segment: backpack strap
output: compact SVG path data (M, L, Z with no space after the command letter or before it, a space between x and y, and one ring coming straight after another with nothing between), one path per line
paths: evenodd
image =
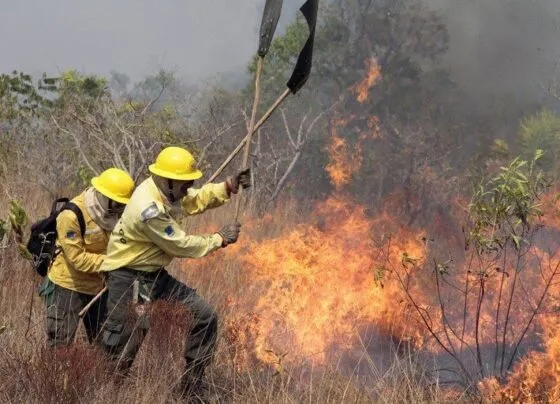
M60 203L64 203L66 204L70 202L69 198L63 197L64 198L59 198L54 201L52 205L51 211L51 215L54 215L57 211L57 205Z
M79 224L81 232L82 238L84 237L86 229L85 218L84 220L83 214L80 208L75 204L71 202L66 202L64 206L63 206L61 210L71 210L77 217Z

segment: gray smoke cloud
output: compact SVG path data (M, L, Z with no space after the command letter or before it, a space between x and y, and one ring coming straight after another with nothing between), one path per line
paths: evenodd
M0 1L0 73L17 69L37 75L45 71L51 74L71 68L85 72L106 75L113 69L127 74L135 81L162 68L170 69L191 82L220 73L226 76L238 77L243 74L248 61L256 51L260 19L265 0L162 0L157 2L149 0L84 0L80 1L64 0L38 1L34 0ZM450 48L445 60L454 80L477 95L492 94L511 94L514 99L532 99L539 98L553 75L560 53L560 0L424 0L428 6L441 10L450 33ZM293 21L303 0L284 0L283 12L276 35L281 34L287 23Z
M486 94L511 95L513 100L520 102L536 100L542 97L548 84L553 76L560 56L560 1L556 0L425 0L429 6L439 9L443 14L450 33L450 49L444 60L451 70L453 79L470 91L480 96Z
M106 75L113 69L128 74L134 81L163 68L174 70L179 76L192 80L219 73L242 72L257 48L258 32L264 0L117 0L83 0L79 1L67 0L38 1L34 0L1 0L0 8L0 72L9 72L15 69L36 74L46 71L50 74L72 68L85 72ZM294 19L299 3L293 0L285 2L277 33L281 32L286 24Z

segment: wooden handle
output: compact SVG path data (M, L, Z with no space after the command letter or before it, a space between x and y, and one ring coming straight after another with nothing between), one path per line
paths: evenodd
M90 301L79 313L79 317L83 317L85 314L91 307L102 295L108 289L106 285L98 294L93 297Z
M245 147L243 161L241 169L247 168L249 161L250 147L252 135L254 130L256 115L260 98L260 79L262 71L264 58L259 56L257 63L257 67L255 81L255 91L253 104L248 133L247 139L245 142ZM241 202L243 198L243 188L240 188L236 199L234 222L236 222L238 218L240 210Z
M208 180L206 183L210 183L216 179L239 152L243 147L252 134L254 134L269 118L272 114L290 93L291 91L288 87L278 98L275 102L263 116L255 125L251 134L247 134L232 152L224 161L220 167L216 171Z

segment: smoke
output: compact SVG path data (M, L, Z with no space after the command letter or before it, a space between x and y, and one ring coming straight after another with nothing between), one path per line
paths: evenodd
M48 2L22 0L3 3L0 28L0 73L16 69L38 74L44 71L51 73L72 68L91 73L106 75L112 70L124 72L136 81L162 67L176 71L179 76L193 80L216 74L231 76L243 75L247 63L256 50L259 26L264 0L175 1L151 2L146 0L86 1L55 0ZM441 10L450 33L450 48L445 60L455 81L476 95L508 95L521 102L538 100L553 76L560 53L560 0L424 0L428 6ZM281 34L287 23L292 22L303 0L285 0L277 34Z
M37 75L45 71L50 74L74 68L87 73L106 75L113 69L128 75L134 80L138 80L147 74L152 74L160 68L170 69L183 78L198 80L206 76L217 74L243 73L252 55L256 52L258 41L258 31L264 0L217 0L213 1L195 0L186 1L110 0L86 1L54 0L46 2L25 0L3 2L1 11L0 38L0 73L18 70ZM277 33L281 33L285 25L294 19L297 8L302 4L298 1L290 0L285 2Z
M555 73L560 53L560 1L554 0L425 0L428 5L441 10L450 33L450 46L445 62L450 69L454 80L474 95L479 96L495 95L512 97L512 101L523 103L540 100Z

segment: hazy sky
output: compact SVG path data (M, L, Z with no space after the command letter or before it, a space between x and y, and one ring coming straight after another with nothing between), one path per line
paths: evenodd
M480 93L486 91L511 95L522 98L531 98L541 96L555 73L560 74L558 67L560 60L560 0L424 0L431 5L441 10L450 33L450 49L445 58L452 71L452 77L467 88Z
M8 72L15 69L37 74L45 71L52 73L72 68L89 73L106 74L113 69L126 73L135 80L161 67L176 70L180 76L194 78L233 70L242 71L250 58L256 51L263 0L39 0L0 0L0 72ZM293 20L300 2L285 1L278 33L286 21Z
M75 68L83 72L106 75L113 69L128 74L135 81L162 68L175 70L180 77L192 80L219 73L243 73L248 60L256 51L259 25L265 0L25 0L0 0L0 73L18 69L37 75L45 71L49 73ZM542 88L553 74L560 56L560 0L422 0L443 13L451 37L450 48L446 58L454 79L472 90L505 93L517 93L521 96L542 94ZM283 11L277 34L281 33L286 22L293 21L303 0L284 0Z

